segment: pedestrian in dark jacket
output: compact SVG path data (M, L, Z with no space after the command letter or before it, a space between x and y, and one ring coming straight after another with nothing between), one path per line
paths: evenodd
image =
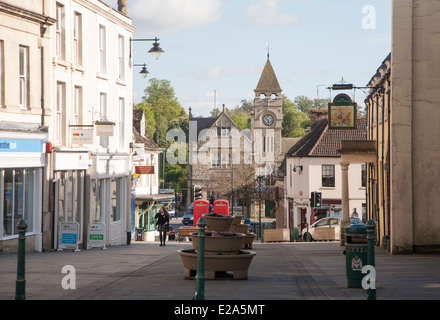
M157 229L159 232L160 246L165 246L166 234L168 230L169 224L170 216L168 212L164 206L162 206L159 210L159 212L154 216L157 220Z

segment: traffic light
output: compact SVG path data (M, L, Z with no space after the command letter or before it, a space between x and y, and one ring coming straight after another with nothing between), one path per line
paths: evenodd
M182 202L182 193L177 193L177 202Z
M311 208L314 208L315 206L315 192L311 192L310 204Z
M322 193L320 192L315 192L314 195L314 207L319 208L322 206Z
M194 185L194 200L201 199L202 199L202 190L201 186L196 185L195 187Z

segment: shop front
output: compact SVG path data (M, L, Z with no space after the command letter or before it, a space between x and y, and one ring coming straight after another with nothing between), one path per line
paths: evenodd
M53 163L54 171L53 175L54 189L54 200L55 204L54 209L55 222L54 227L54 248L58 249L62 249L61 240L62 235L60 231L60 226L64 223L78 223L78 233L77 237L79 246L83 243L83 236L86 231L87 226L84 222L85 177L89 162L89 155L87 151L76 151L72 152L55 150L53 153L54 165Z
M135 211L132 218L134 219L135 223L135 228L138 229L140 228L144 230L144 241L154 241L158 235L155 216L159 210L164 204L166 202L170 202L174 200L174 194L150 194L144 195L139 193L136 197L136 204Z
M312 208L312 213L311 224L325 217L335 217L342 218L342 203L340 199L323 199L322 207L320 208Z
M131 179L129 169L129 154L92 154L92 158L93 164L90 176L90 215L87 223L101 223L105 226L104 241L106 246L121 245L127 244L128 240L127 235L130 231L130 213L131 204L129 200L130 196Z
M23 218L27 223L26 235L27 239L26 244L28 251L42 251L42 231L41 227L42 215L42 201L43 171L46 164L46 157L43 149L47 140L47 134L38 132L34 133L8 132L0 132L0 246L0 253L8 253L17 251L18 239L17 223Z

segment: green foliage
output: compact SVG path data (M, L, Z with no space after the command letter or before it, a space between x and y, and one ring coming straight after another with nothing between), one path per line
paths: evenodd
M146 117L146 133L158 143L160 147L167 147L166 136L168 129L168 124L173 120L186 115L185 111L176 98L174 90L171 86L170 81L166 80L159 80L154 78L149 80L149 86L144 91L145 95L142 99L142 102L136 105L134 109L143 109Z
M307 124L307 122L310 123L308 116L303 112L299 111L297 105L291 101L284 95L282 96L283 102L283 112L282 135L284 137L302 137L305 133L305 129L308 128L303 126Z
M149 85L144 91L145 94L141 102L137 104L134 108L144 110L146 122L145 127L146 134L152 138L160 147L165 148L169 147L170 142L165 140L168 130L175 128L181 128L188 137L189 125L188 116L176 97L174 90L171 86L170 81L166 80L159 80L154 78L149 80ZM178 192L187 187L187 165L176 164L172 165L165 161L165 180L167 183L171 182L172 187ZM160 155L160 175L162 179L163 165L163 154Z
M232 119L237 125L241 130L248 129L252 128L251 127L251 119L249 114L247 111L239 109L233 109L230 115Z

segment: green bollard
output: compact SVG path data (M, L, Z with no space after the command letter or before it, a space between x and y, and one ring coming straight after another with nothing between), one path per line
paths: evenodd
M370 219L367 223L366 225L367 233L367 261L368 265L375 267L375 247L374 243L375 239L374 233L375 229L375 225L374 220ZM375 282L374 284L374 289L372 288L367 289L367 300L376 300L376 295Z
M17 270L16 289L16 293L15 300L25 300L25 282L26 284L25 275L25 241L26 239L25 234L27 227L26 220L22 219L18 222L17 227L19 231L18 244L18 255Z
M196 290L195 295L193 300L205 300L205 294L204 289L205 285L204 266L204 262L205 240L205 234L206 220L201 216L197 224L199 230L198 235L198 243L197 264L196 285Z

